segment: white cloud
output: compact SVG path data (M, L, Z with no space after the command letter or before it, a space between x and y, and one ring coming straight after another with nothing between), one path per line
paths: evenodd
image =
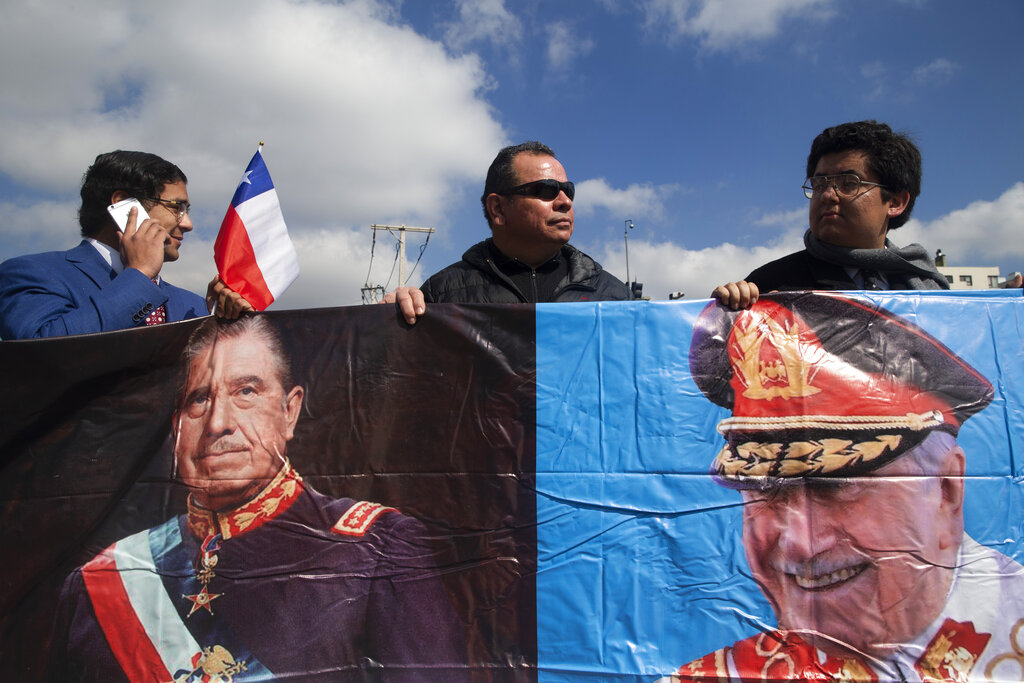
M863 64L860 68L861 76L868 80L882 79L887 75L888 68L884 62L878 61L874 61Z
M644 283L644 295L654 300L667 300L670 292L681 291L690 299L706 298L715 287L724 283L741 279L758 266L802 248L801 230L786 235L767 246L743 246L727 243L700 250L691 250L671 242L658 243L636 240L629 241L630 278ZM622 244L606 250L600 261L604 267L621 279L625 279L625 262Z
M683 291L688 299L706 298L716 286L740 279L762 264L803 248L802 236L806 229L806 208L791 211L766 214L753 221L755 225L773 228L771 238L766 244L752 245L741 245L726 243L699 250L688 249L683 245L668 241L660 242L631 239L629 245L629 261L630 279L644 283L644 295L654 300L666 300L670 292ZM605 268L621 279L625 279L625 250L623 241L606 242L598 260Z
M860 66L860 75L869 83L868 100L880 100L895 96L905 97L908 93L906 88L894 91L890 84L896 83L909 84L920 86L939 85L948 82L960 69L959 65L944 58L938 58L928 63L923 64L908 72L904 70L897 70L881 61L871 61Z
M572 75L565 69L576 59L589 53L594 47L594 42L589 38L579 35L577 29L564 22L554 22L546 26L547 42L547 55L549 64L553 67L553 73L559 74L564 81Z
M274 306L278 308L294 308L321 307L357 304L361 302L360 289L365 281L370 255L369 230L348 230L330 231L324 230L308 233L296 240L296 249L303 265L303 274ZM337 264L358 264L358 267L340 269Z
M917 67L912 71L912 76L915 81L921 84L939 84L948 82L959 69L959 65L944 58L937 58L931 62Z
M886 64L880 61L874 61L862 65L860 68L860 74L868 82L870 89L866 97L870 100L878 100L887 96L889 91L887 84L893 80L888 77L889 69Z
M475 54L453 57L442 45L393 22L393 7L373 0L334 3L253 0L241 11L234 5L193 0L144 7L118 0L95 3L17 1L0 25L0 125L5 131L5 144L0 147L0 172L31 190L69 198L77 195L82 174L98 153L120 148L152 151L178 164L186 172L198 230L187 239L181 262L170 267L168 279L199 290L212 275L211 242L241 173L260 140L299 254L303 274L295 287L319 304L330 289L348 292L350 272L364 278L370 231L352 233L352 227L384 222L444 226L450 201L475 186L506 135L482 94L489 79ZM67 248L76 244L76 206L58 206L51 201L33 206L19 202L23 227L13 230L7 222L1 252ZM200 278L190 264L207 265Z
M913 218L889 237L900 246L914 241L925 245L931 253L940 248L946 254L948 265L981 266L1004 264L1010 261L1010 270L1024 270L1024 242L1019 238L1024 232L1024 182L1018 182L993 201L976 201L963 208L929 222L923 222Z
M294 226L356 224L372 220L441 216L447 190L452 184L476 179L503 140L502 130L478 92L487 78L475 56L450 57L441 45L379 19L374 3L322 4L265 0L248 4L244 13L226 5L189 0L136 12L130 3L108 3L106 12L81 4L26 3L0 31L0 53L5 85L0 97L0 118L8 138L0 150L0 170L31 186L72 192L95 153L119 147L151 150L178 163L190 178L190 190L200 206L208 200L224 205L258 140L266 140L265 156ZM169 26L181 27L188 41L184 47L166 32ZM167 44L139 41L125 36L167 36ZM62 44L60 50L37 36L49 35ZM32 62L32 70L15 66Z
M805 230L807 223L808 212L806 208L800 208L787 211L783 211L764 214L753 221L755 225L762 226L776 226L786 230Z
M677 185L666 185L632 184L624 189L613 189L604 178L584 180L576 184L576 199L574 203L576 215L585 216L591 215L598 209L606 209L613 215L619 215L624 217L661 219L664 215L664 202L667 197L680 190Z
M0 243L0 261L21 254L65 248L77 244L78 227L77 216L79 202L48 200L32 203L0 202L0 213L4 218L3 239Z
M485 41L507 48L518 44L522 38L523 28L520 20L505 7L504 0L457 0L458 12L458 20L448 25L445 34L445 42L456 51L463 50L473 43Z
M739 47L748 42L767 39L778 35L782 22L794 18L828 18L831 14L831 0L645 0L643 7L647 27L656 31L668 33L671 38L694 37L704 46L713 50L722 50Z

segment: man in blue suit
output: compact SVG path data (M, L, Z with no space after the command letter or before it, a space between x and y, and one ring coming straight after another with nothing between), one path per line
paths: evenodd
M83 243L69 251L40 253L13 258L0 264L0 338L17 339L59 336L116 330L164 322L174 322L208 314L203 297L167 283L159 276L163 263L177 260L184 235L194 229L188 215L190 208L184 173L175 165L155 155L142 152L116 151L99 155L85 175L81 191L82 203L79 214ZM140 201L150 216L139 223L133 208L123 235L107 211L107 206L132 196Z

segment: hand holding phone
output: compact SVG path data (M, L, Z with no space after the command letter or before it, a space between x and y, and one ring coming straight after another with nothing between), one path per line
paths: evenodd
M122 262L126 268L135 268L150 278L155 278L160 272L164 259L164 245L167 238L166 230L158 223L152 220L140 202L134 198L128 198L107 207L108 211L115 221L120 232L119 247ZM130 234L126 234L130 211L133 207L137 210L134 229Z
M123 234L127 226L129 212L132 207L137 207L136 230L141 223L149 218L148 214L140 202L134 198L127 198L107 207L108 213L112 216L120 231Z

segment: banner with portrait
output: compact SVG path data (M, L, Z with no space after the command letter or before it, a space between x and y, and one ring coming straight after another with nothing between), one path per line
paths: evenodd
M585 307L537 306L537 385L538 655L541 681L623 681L688 680L1024 680L1024 548L1022 538L1024 423L1024 302L1016 292L841 296L838 304L825 293L763 296L764 315L707 313L703 303ZM912 412L877 406L889 393L910 404L942 409L949 422L964 421L956 437L966 470L937 476L930 468L950 447L947 425L913 430L867 428L868 436L854 436L835 421L847 414ZM915 470L906 467L905 444L887 466L850 472L798 471L813 460L864 463L895 434L911 445L933 430L940 449ZM746 456L753 486L736 491L737 472L712 471L731 439L729 427L745 429L729 452ZM761 427L751 421L805 418L824 421L810 438L779 437L775 426ZM799 403L815 409L791 410L785 419L751 406ZM955 496L957 482L963 485L962 505L940 513L931 501ZM771 380L782 390L817 394L761 401ZM735 412L711 401L714 387L724 388ZM963 534L956 537L956 517L962 518ZM943 561L929 549L941 544ZM791 632L779 634L780 617ZM851 646L862 635L870 645Z
M386 305L267 313L249 330L229 332L211 319L81 337L0 344L0 360L7 383L0 440L3 467L0 524L0 669L21 680L103 679L198 680L656 681L712 678L902 680L1024 680L1023 465L1024 299L1006 293L883 295L769 295L752 314L710 314L706 302L434 306L412 327ZM288 464L269 473L254 466L269 454ZM890 408L871 409L881 394L899 397Z
M260 314L279 337L268 353L264 325L234 335L211 319L106 334L0 344L6 387L0 449L3 459L0 669L20 680L468 680L516 680L536 663L534 456L534 310L520 307L437 307L415 327L406 326L391 307L374 306ZM206 527L188 501L249 474L269 453L286 457L290 475ZM183 360L187 344L212 327L214 336ZM279 380L279 357L291 360L289 379Z

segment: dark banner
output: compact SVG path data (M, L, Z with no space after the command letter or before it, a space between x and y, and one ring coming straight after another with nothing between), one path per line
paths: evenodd
M196 321L110 334L0 345L5 387L2 451L2 666L14 679L89 680L467 680L528 680L535 675L534 352L534 310L526 307L436 307L414 328L407 328L387 306L263 314L264 325L241 331ZM292 476L276 482L247 508L235 506L231 494L250 476L261 483L242 495L249 499L285 460ZM206 507L188 505L189 495L238 513L205 518ZM181 357L190 337L206 330L192 359ZM295 386L301 388L301 406L284 405ZM291 361L290 375L282 384L277 360ZM268 344L266 326L278 339Z
M751 311L733 312L703 302L566 304L530 306L434 306L409 328L386 306L269 313L233 325L204 320L108 334L0 344L5 391L0 441L3 466L0 527L0 669L12 680L690 681L695 680L1024 681L1024 464L1024 300L1015 295L882 295L766 295Z

